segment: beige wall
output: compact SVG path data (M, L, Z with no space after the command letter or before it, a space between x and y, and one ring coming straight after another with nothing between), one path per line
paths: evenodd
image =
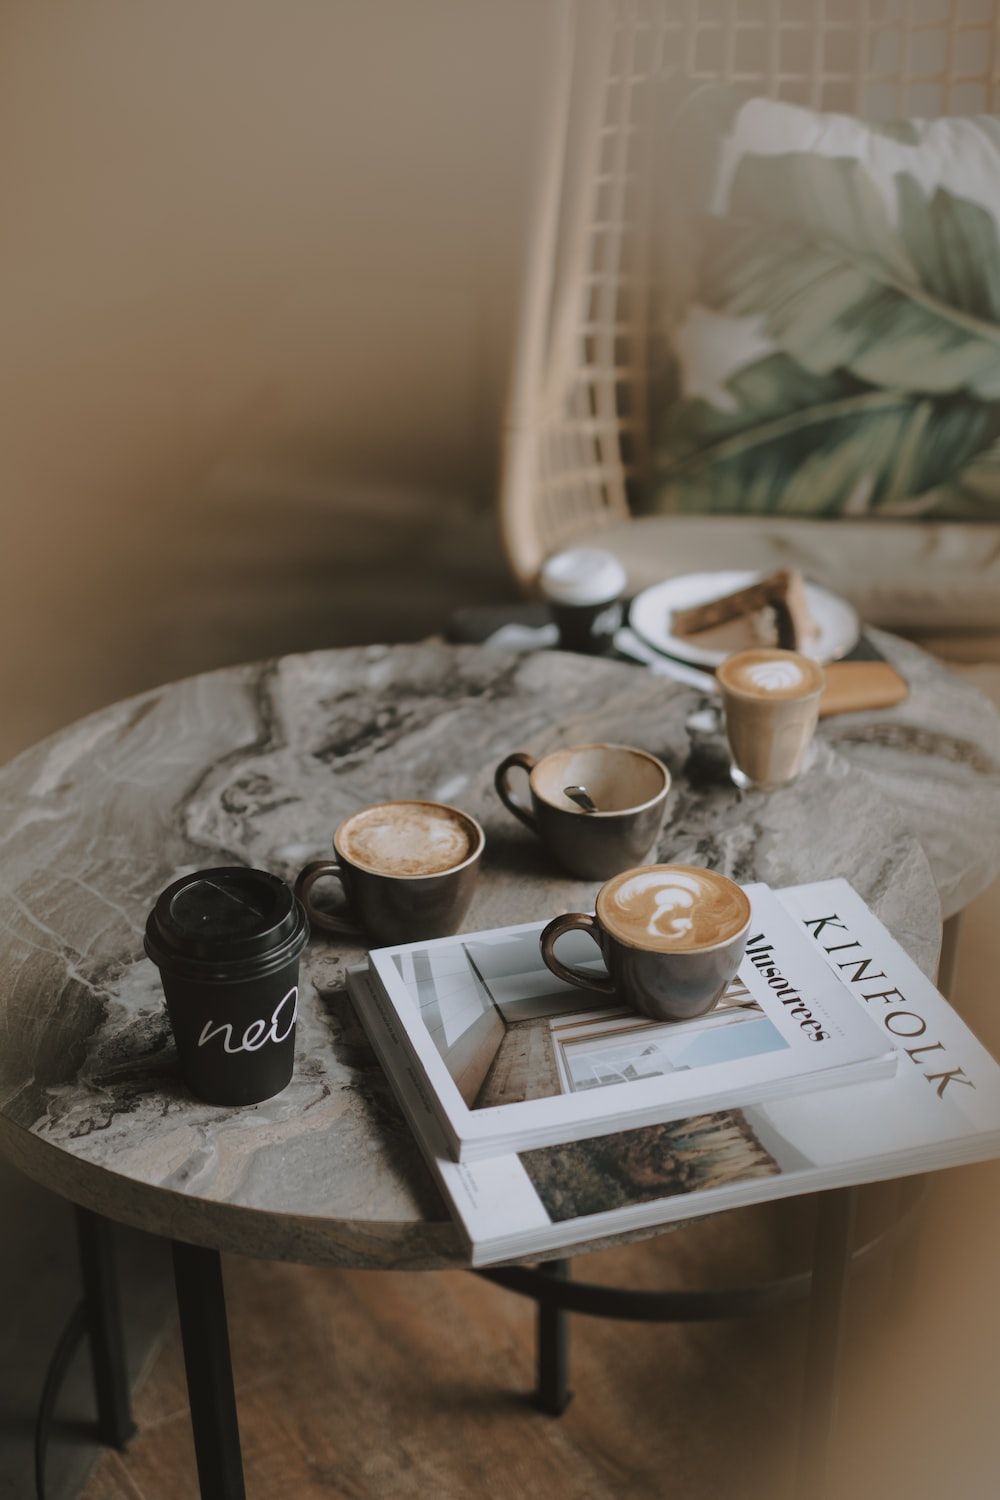
M475 564L466 572L463 520L490 501L532 162L544 98L548 12L545 0L5 0L0 10L0 169L5 215L0 250L0 485L6 522L1 573L3 752L107 699L180 673L261 652L426 629L443 602L495 586L501 567L470 531ZM423 564L422 580L393 587L382 571L395 534L397 562ZM444 545L436 539L433 517L444 517Z

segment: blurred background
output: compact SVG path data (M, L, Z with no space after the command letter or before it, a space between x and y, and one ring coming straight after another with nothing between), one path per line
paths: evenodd
M414 638L440 626L451 606L510 589L493 535L499 421L506 384L533 152L543 106L551 14L540 0L281 0L171 0L170 5L119 0L5 0L0 9L0 170L5 204L0 263L0 493L4 510L0 758L97 705L179 675L259 655L366 640Z
M5 529L0 558L0 761L89 710L175 677L259 656L367 641L416 639L441 628L456 606L515 597L495 518L501 432L539 156L558 41L551 0L3 0L0 4L0 170L5 210L0 249L0 495ZM850 1494L985 1497L994 1493L999 1439L990 1415L995 1368L996 1171L946 1174L924 1251L912 1318L890 1347L868 1343L846 1402L852 1444L842 1460ZM735 1422L748 1391L764 1389L773 1406L795 1401L794 1327L771 1348L755 1327L710 1330L580 1331L589 1381L634 1396L652 1430L662 1416L644 1397L671 1365L688 1404L675 1404L679 1493L701 1496L718 1455L703 1392ZM0 1202L24 1233L0 1260L8 1286L31 1264L36 1298L18 1316L59 1320L75 1271L63 1206L5 1171ZM957 1006L996 1051L995 983L999 935L996 889L970 909L958 974ZM645 1267L657 1284L742 1274L757 1221L733 1236L728 1218L665 1246ZM634 1411L581 1451L610 1494L646 1493L630 1469L632 1445L645 1441ZM699 0L704 16L834 13L898 13L897 0ZM133 1254L133 1309L147 1347L171 1315L169 1289L149 1298L147 1249ZM449 1288L414 1334L409 1369L424 1383L422 1358L452 1306ZM528 1346L518 1313L489 1313L501 1352ZM40 1373L56 1333L35 1322L24 1340ZM570 1450L536 1428L531 1437L556 1472ZM5 1371L4 1403L36 1388L22 1367ZM956 0L1000 37L990 0ZM949 0L915 0L905 14L952 15ZM259 1298L291 1268L261 1267L252 1291ZM751 1472L734 1478L732 1494L768 1494ZM521 1450L524 1412L510 1409L511 1453ZM485 1337L465 1347L478 1379L483 1378ZM438 1435L429 1427L427 1473L436 1473ZM778 1419L758 1436L765 1449L780 1444ZM644 1265L623 1251L620 1280ZM433 1420L412 1395L417 1429ZM417 1305L410 1285L393 1316ZM85 1371L74 1399L86 1416ZM727 1395L719 1372L738 1373Z

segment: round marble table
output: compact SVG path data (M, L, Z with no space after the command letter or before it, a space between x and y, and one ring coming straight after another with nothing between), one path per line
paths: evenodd
M940 866L950 902L969 899L994 869L980 839L964 864L940 831L996 824L1000 782L992 746L997 726L960 682L931 694L941 716L930 730L909 724L917 704L828 726L811 769L795 786L769 796L738 794L726 779L724 745L699 694L624 665L550 653L524 655L433 643L324 652L224 670L177 683L98 712L23 755L0 774L5 849L0 884L0 1019L0 1152L32 1177L85 1208L177 1240L254 1255L369 1268L462 1265L460 1241L360 1032L342 987L344 970L362 951L341 940L314 938L306 954L296 1077L282 1096L250 1109L211 1108L190 1097L179 1083L156 971L142 955L142 922L159 889L198 866L247 861L291 877L302 861L326 850L338 819L367 802L395 796L452 800L481 818L489 840L468 930L591 905L597 887L563 878L494 797L491 771L506 750L601 739L631 742L660 754L675 776L659 857L711 865L741 879L780 885L845 874L927 972L935 969L941 910L932 865ZM935 817L927 854L897 803L897 786L933 788ZM960 738L966 724L983 730L976 740Z
M868 627L866 635L909 683L909 697L894 708L841 715L822 722L820 735L879 786L902 814L906 826L916 834L931 865L945 920L959 913L1000 874L1000 714L985 696L911 643Z

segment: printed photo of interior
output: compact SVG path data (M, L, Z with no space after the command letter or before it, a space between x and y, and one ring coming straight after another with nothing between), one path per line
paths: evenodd
M395 954L392 960L415 999L426 1028L469 1109L489 1107L642 1080L681 1070L712 1065L787 1047L786 1041L737 977L713 1011L693 1021L664 1026L627 1010L609 1011L607 997L594 992L591 1013L580 1010L587 993L555 980L540 958L537 933L496 936ZM565 934L561 950L568 961L599 976L607 972L590 939L580 934Z

